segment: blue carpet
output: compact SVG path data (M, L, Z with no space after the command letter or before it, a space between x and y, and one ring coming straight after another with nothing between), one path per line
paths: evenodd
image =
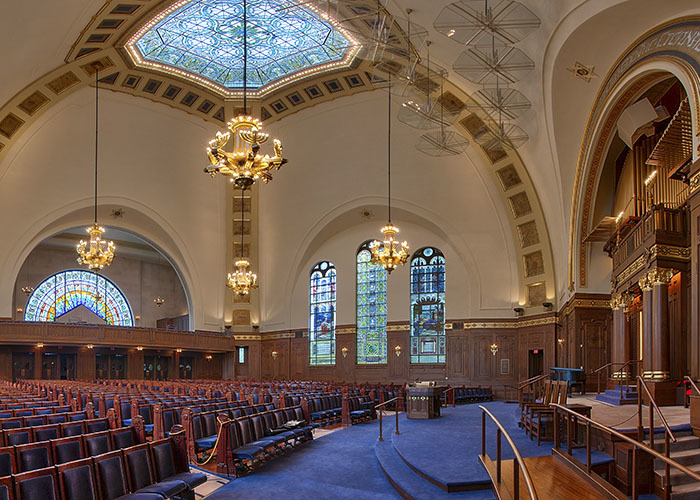
M260 500L283 497L287 500L319 500L323 499L354 500L401 500L380 469L373 448L378 436L377 421L350 427L322 437L295 450L284 456L275 458L248 476L236 479L209 495L206 500L226 500L233 499Z
M440 419L428 420L406 419L403 414L400 418L399 428L401 434L392 436L394 447L401 457L421 472L448 486L490 484L490 479L486 471L478 460L478 456L481 452L481 412L475 403L451 408L443 408ZM539 447L535 440L530 440L522 429L518 428L519 416L519 409L517 405L496 401L482 404L498 419L508 432L523 457L529 457L550 455L553 443L544 441ZM496 454L496 425L487 417L486 448L487 454L495 460ZM612 460L609 456L599 452L594 452L591 457L594 465L606 463ZM514 455L504 438L501 446L503 459L513 459ZM578 450L573 453L576 458L585 460L585 450Z

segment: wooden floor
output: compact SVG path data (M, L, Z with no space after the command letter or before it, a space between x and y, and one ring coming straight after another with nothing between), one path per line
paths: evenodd
M561 459L551 455L525 458L524 462L532 478L538 498L542 500L556 499L561 500L579 500L583 498L587 500L609 500L615 498L625 498L616 495L612 496L601 491L593 484ZM513 494L513 470L514 460L502 460L501 465L501 483L496 483L496 463L488 457L482 460L492 480L497 496L502 500L515 500ZM520 472L519 489L519 500L526 500L530 498L522 472Z

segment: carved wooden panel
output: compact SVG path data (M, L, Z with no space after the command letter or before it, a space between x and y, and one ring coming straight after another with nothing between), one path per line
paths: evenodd
M290 339L291 345L290 368L290 372L289 374L291 379L305 379L306 369L308 362L308 344L307 339L303 338L297 339Z
M465 348L466 338L462 335L448 335L447 340L447 358L448 376L451 378L461 378L468 377L466 371Z

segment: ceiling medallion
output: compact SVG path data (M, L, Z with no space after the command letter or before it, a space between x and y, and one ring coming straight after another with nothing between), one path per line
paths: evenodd
M572 67L566 68L571 74L573 78L578 78L586 82L586 83L590 83L591 79L599 77L594 71L594 66L587 66L577 61Z
M90 270L100 270L112 263L114 256L115 246L112 240L102 240L102 235L106 230L97 223L97 203L98 181L98 136L99 88L98 84L99 80L99 68L95 66L95 90L96 94L95 109L95 148L94 191L94 223L86 229L90 236L89 242L82 239L77 246L77 251L78 255L77 262L81 265L87 265Z

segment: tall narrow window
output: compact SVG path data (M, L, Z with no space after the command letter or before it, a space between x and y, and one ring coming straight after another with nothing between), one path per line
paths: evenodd
M445 363L446 344L445 331L445 258L441 251L432 247L424 247L415 252L411 260L410 294L411 342L411 363Z
M335 364L335 335L336 313L336 270L333 264L323 260L313 267L310 276L310 301L309 334L310 365L330 365Z
M370 240L360 246L356 257L357 273L357 314L356 318L357 354L357 364L364 364L387 363L387 339L386 335L387 313L387 272L381 265L371 263L371 255L369 249Z

